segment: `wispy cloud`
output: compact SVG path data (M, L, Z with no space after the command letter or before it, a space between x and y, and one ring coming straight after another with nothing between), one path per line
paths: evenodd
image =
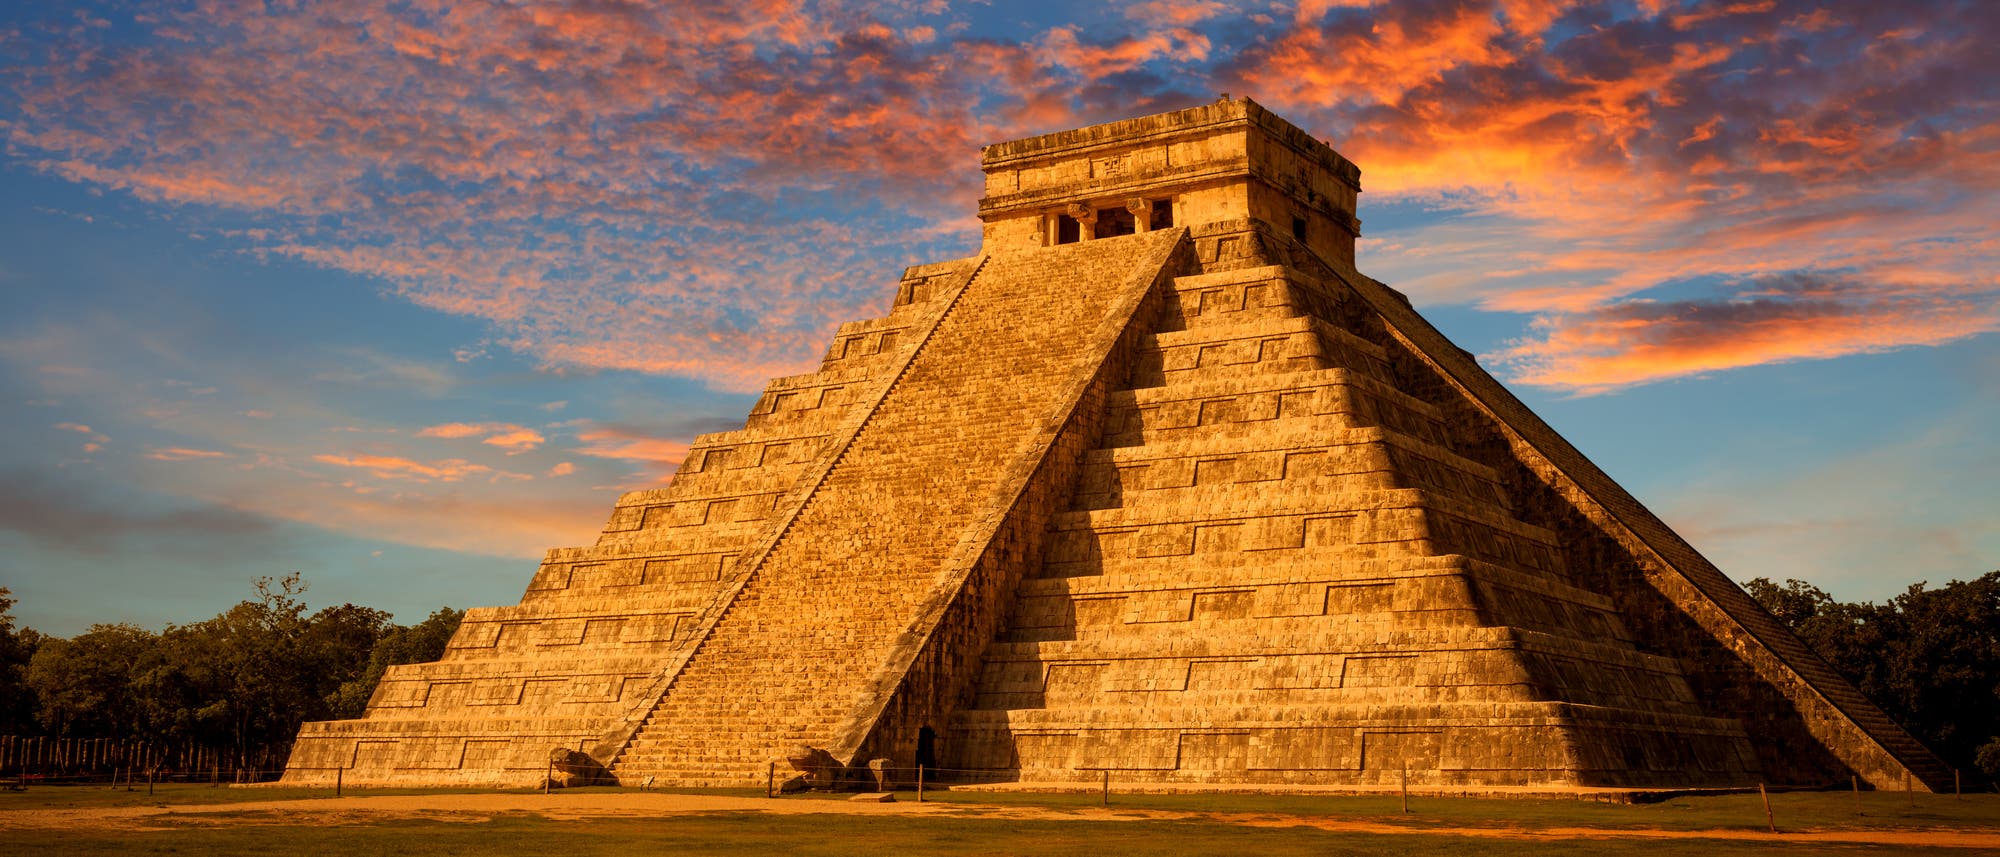
M1416 227L1369 246L1363 265L1411 276L1414 295L1530 316L1529 330L1500 356L1517 381L1591 393L1704 371L1934 344L1998 329L1994 189L2000 185L2000 94L1986 42L2000 31L2000 20L1970 4L1942 3L1890 10L1867 3L1736 3L1632 10L1607 3L1465 3L1303 8L1287 26L1224 62L1224 72L1315 127L1346 129L1340 146L1363 166L1371 192L1456 209L1471 219ZM1846 285L1839 299L1760 294L1756 282L1840 270ZM1695 302L1666 296L1702 280L1725 294Z
M493 468L468 462L462 459L449 459L426 462L395 456L361 454L347 455L321 454L313 456L312 460L320 463L365 470L379 478L455 482L467 477L494 473Z
M511 423L449 423L425 427L417 433L417 437L447 438L452 439L478 437L481 443L506 450L510 455L532 451L546 442L546 438L537 430Z
M61 422L53 427L59 430L73 432L84 435L88 438L80 447L85 454L90 454L102 451L111 440L105 435L94 431L90 426L73 422Z
M627 463L638 467L626 478L627 487L662 484L668 481L685 458L690 447L678 432L685 427L672 430L651 429L619 424L603 424L583 422L576 435L580 445L569 451L579 455Z
M150 448L144 457L152 460L161 461L183 461L228 458L234 457L229 453L220 451L180 447Z
M157 508L132 502L130 496L113 499L75 480L25 470L9 473L0 479L0 530L12 531L44 544L89 554L112 550L116 544L133 538L208 541L221 537L236 538L261 537L271 529L270 523L262 517L218 506L199 504Z
M1486 0L1428 3L1306 2L1272 10L1196 0L1154 0L1004 36L970 33L953 11L924 4L329 3L290 7L227 0L86 29L63 22L15 45L13 116L1 130L17 159L48 174L152 202L246 249L367 275L418 305L487 322L481 345L530 353L548 370L607 369L691 377L733 391L809 367L835 322L877 313L894 265L966 252L971 234L940 235L923 224L964 221L980 189L973 163L979 143L1196 102L1222 90L1250 94L1325 136L1362 165L1372 197L1453 208L1498 230L1470 243L1449 224L1401 230L1367 246L1366 267L1413 275L1412 294L1523 315L1524 335L1507 353L1518 381L1593 392L1701 371L1936 343L1995 329L1976 309L1994 302L2000 163L2000 71L1989 47L2000 35L2000 17L1974 1L1891 6L1862 0L1709 4ZM1860 289L1839 302L1849 313L1892 313L1867 336L1785 299L1751 324L1753 294L1721 294L1711 308L1656 312L1687 282L1723 283L1838 269ZM324 379L449 389L448 370L361 356ZM1749 328L1764 344L1723 354L1704 343ZM1928 309L1872 285L1931 283Z

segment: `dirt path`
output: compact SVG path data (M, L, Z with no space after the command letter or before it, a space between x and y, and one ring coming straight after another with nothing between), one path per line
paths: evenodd
M503 794L392 795L146 807L16 810L0 811L0 829L161 829L191 825L314 826L375 823L404 819L478 822L503 813L533 813L553 819L634 818L721 812L951 816L974 818L1095 821L1187 820L1258 827L1307 827L1331 831L1382 834L1415 834L1536 840L1595 839L1680 839L1939 847L2000 850L2000 831L1836 830L1769 833L1750 831L1581 828L1449 827L1270 813L1224 813L1102 808L1068 809L916 802L872 803L797 798L774 800L760 798L660 793L559 795Z

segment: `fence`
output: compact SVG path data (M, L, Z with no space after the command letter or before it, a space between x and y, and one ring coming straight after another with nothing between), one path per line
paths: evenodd
M53 738L33 736L0 736L0 779L12 783L35 782L109 782L153 779L163 782L262 782L278 779L289 751L289 745L260 747L240 756L231 748L210 747L191 742L170 742L131 738Z

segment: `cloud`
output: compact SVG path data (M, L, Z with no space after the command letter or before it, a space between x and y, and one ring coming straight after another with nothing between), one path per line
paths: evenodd
M1955 280L1969 303L1992 293L2000 175L1998 17L1966 2L1893 6L1859 0L1685 4L1510 0L1411 3L1303 2L1287 12L1192 0L1156 0L1023 31L971 34L961 14L923 5L494 3L207 4L94 30L55 20L14 46L12 115L0 131L26 168L135 197L240 249L365 275L413 304L483 321L481 345L527 353L548 370L615 370L690 377L733 392L809 368L836 322L879 313L896 265L967 253L973 233L942 234L926 224L965 223L979 193L978 144L1191 103L1219 90L1250 94L1338 145L1364 168L1370 196L1474 217L1516 240L1462 248L1443 225L1399 230L1368 246L1365 265L1421 275L1411 294L1520 314L1531 335L1607 336L1625 302L1666 300L1679 284L1842 269L1858 283ZM1642 371L1643 347L1563 350L1554 370L1524 358L1517 379L1603 388L1704 369L1939 342L1939 330L1904 318L1867 343L1841 325L1794 326L1764 347ZM444 367L375 354L322 379L444 392L456 381Z
M1219 17L1228 11L1229 7L1218 0L1143 0L1126 6L1123 13L1128 19L1155 26L1186 27Z
M422 462L404 457L366 454L346 455L320 454L312 457L312 461L348 468L363 469L378 478L410 480L421 482L433 481L456 482L468 477L495 473L492 468L458 459L448 459L429 462Z
M560 462L553 466L547 471L546 476L553 478L556 477L566 476L574 473L576 469L574 464L569 461Z
M146 453L145 458L160 461L181 461L226 458L234 457L230 453L208 450L181 447L152 448Z
M238 539L267 536L272 526L263 518L216 505L171 505L164 508L134 498L129 491L121 491L115 500L85 483L32 470L15 470L0 479L0 529L17 533L43 545L92 555L109 551L131 539L163 540L196 543L221 537Z
M1747 469L1723 462L1663 491L1662 515L1738 581L1756 577L1811 580L1847 600L1877 600L1892 596L1913 580L1968 579L1993 567L1991 559L2000 548L2000 517L1996 517L1988 477L2000 463L1989 440L1998 400L1988 397L1936 414L1885 439L1797 465ZM1832 441L1838 433L1808 435L1814 443Z
M607 425L580 431L577 436L585 444L575 449L577 453L594 457L632 462L672 466L678 466L690 448L687 443L646 434L627 427Z
M108 436L94 431L90 426L73 422L61 422L53 427L59 430L73 432L86 435L89 439L80 447L85 454L91 454L101 451L109 441Z
M417 433L417 437L456 438L474 437L486 433L489 429L487 424L449 423L423 428Z
M545 442L545 437L535 430L517 426L484 438L482 442L506 450L510 455L533 450Z
M658 432L620 424L588 424L576 434L582 444L572 450L575 454L636 464L640 467L627 478L637 485L658 484L668 481L685 458L690 448L689 444L672 438L678 432Z
M312 376L315 380L362 387L411 390L435 397L449 392L458 383L454 374L440 364L385 353L369 348L343 348L335 351L333 357L343 365L318 371Z
M1563 388L1589 395L1635 384L1741 367L1803 359L1820 359L1922 345L1936 345L2000 329L2000 303L1952 292L1804 275L1756 280L1743 292L1726 299L1621 302L1579 313L1545 317L1537 324L1534 337L1517 341L1492 356L1522 383Z
M1526 316L1527 334L1499 355L1514 380L1586 393L1736 367L1936 344L1993 330L1991 307L1999 298L1993 190L2000 187L2000 88L1991 83L1997 62L1982 46L2000 31L1996 15L1961 15L1953 3L1889 12L1866 3L1704 5L1692 12L1629 10L1609 3L1459 3L1313 8L1221 63L1221 73L1312 128L1345 129L1339 147L1361 164L1370 194L1460 214L1380 237L1363 248L1363 265L1401 282L1419 300L1461 302ZM1844 270L1847 287L1839 299L1742 294L1686 301L1687 285L1805 276Z
M424 428L417 433L417 437L453 438L482 437L482 443L506 450L509 456L534 450L546 442L546 438L537 430L510 423L448 423Z

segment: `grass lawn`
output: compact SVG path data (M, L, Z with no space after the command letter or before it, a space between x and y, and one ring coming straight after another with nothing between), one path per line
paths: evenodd
M562 822L516 813L480 822L403 821L328 827L298 827L270 823L146 831L0 831L0 843L16 854L53 853L258 855L316 853L367 855L492 855L496 854L631 855L644 853L848 855L885 854L1016 855L1268 855L1594 855L1626 851L1660 857L1734 855L1895 854L1894 848L1695 840L1684 841L1512 840L1421 834L1362 834L1299 828L1255 828L1216 822L1023 821L1019 820L718 813L643 820L622 818Z
M288 816L283 810L151 817L143 830L129 826L16 828L6 822L9 811L193 805L331 797L330 789L228 788L159 786L154 796L101 787L36 787L24 792L0 792L0 854L298 854L307 853L429 855L561 854L567 857L673 852L693 855L804 854L1092 855L1098 857L1205 854L1239 856L1296 854L1355 855L1644 855L1912 854L1908 846L1755 841L1766 825L1758 795L1703 796L1637 806L1561 800L1411 798L1411 814L1403 815L1394 796L1111 795L1111 813L1197 813L1195 817L1124 821L1099 818L983 818L978 810L1000 808L1100 813L1098 794L931 791L928 800L965 809L966 814L875 815L714 812L643 818L550 819L534 813L466 814L459 820L357 817L332 823ZM1935 830L2000 833L2000 795L1918 795L1914 806L1900 793L1865 793L1860 814L1848 793L1790 793L1771 796L1780 830ZM1602 838L1587 831L1647 830L1739 832L1744 838ZM1408 832L1325 830L1311 825L1328 822L1388 823ZM349 790L350 795L489 793L470 790ZM1446 828L1498 828L1508 835L1460 835ZM1533 833L1554 828L1585 829L1559 838ZM841 800L845 796L794 796L779 801ZM611 793L617 789L580 789L569 794ZM718 792L740 797L762 792Z
M1411 815L1402 816L1397 796L1180 794L1176 795L1114 795L1110 805L1117 808L1338 817L1458 827L1584 827L1609 829L1724 830L1768 830L1762 802L1757 793L1677 798L1659 803L1631 805L1560 799L1498 799L1410 797ZM1903 793L1866 792L1858 803L1850 792L1771 793L1772 813L1780 830L1950 829L2000 831L2000 795L1915 795L1913 801ZM926 799L974 803L1015 803L1038 806L1097 806L1101 798L1096 794L1045 794L955 791L930 795Z
M334 797L333 788L211 786L207 784L158 784L150 796L143 782L129 791L122 786L90 785L32 785L23 791L0 790L0 829L4 829L5 811L29 809L69 809L159 806L202 805ZM346 795L449 794L495 793L494 789L346 789ZM514 793L530 793L527 788Z

